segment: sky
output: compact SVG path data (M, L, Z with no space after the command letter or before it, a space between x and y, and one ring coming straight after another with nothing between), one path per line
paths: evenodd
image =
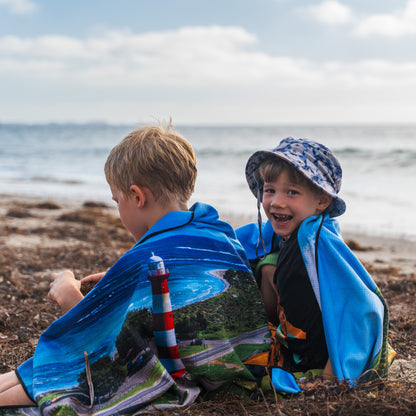
M416 106L416 0L151 0L0 0L0 123L98 122L117 123L132 123L172 119L175 124L207 125L220 124L317 124L414 123Z

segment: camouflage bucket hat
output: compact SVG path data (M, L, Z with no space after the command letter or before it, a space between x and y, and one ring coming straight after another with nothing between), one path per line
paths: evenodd
M263 188L263 182L259 173L259 167L265 159L272 157L277 157L286 161L313 183L333 198L331 204L326 210L332 218L344 213L346 209L346 204L338 195L341 186L342 174L342 169L337 159L329 149L323 145L313 141L302 139L295 139L290 137L283 139L275 149L255 152L249 159L246 166L246 178L250 189L256 197L261 199Z

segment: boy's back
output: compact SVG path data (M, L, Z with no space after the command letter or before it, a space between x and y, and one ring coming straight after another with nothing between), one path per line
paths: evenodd
M170 210L148 227L147 231L138 237L135 246L118 260L89 294L42 334L33 358L22 364L17 370L21 382L29 396L45 411L50 412L61 405L69 405L77 413L92 413L105 406L111 413L132 412L151 403L157 398L160 404L185 404L191 402L199 392L199 385L210 389L231 381L255 387L255 378L243 363L243 359L256 351L268 350L267 331L262 304L244 252L231 227L218 219L215 208L198 203L188 210ZM128 204L129 212L123 211L125 225L137 237L137 217L145 221L153 219L135 188L126 187L124 193L133 192L122 204ZM156 256L161 258L167 271L160 285L153 285L149 280L148 260ZM159 360L156 354L169 356L177 347L180 359L174 357L177 366L171 369L168 361ZM168 207L170 202L143 193L145 200L160 201L158 207ZM117 182L109 171L117 174L117 163L110 169L107 164L106 172L111 186ZM161 165L162 175L169 175L170 165ZM162 185L160 195L175 195L175 190L170 189L164 194ZM148 184L139 183L138 187L143 188Z

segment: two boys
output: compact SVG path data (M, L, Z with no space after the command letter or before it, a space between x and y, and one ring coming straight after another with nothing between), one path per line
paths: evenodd
M78 282L69 270L58 276L49 295L68 312L43 333L33 357L18 367L15 373L0 376L0 406L35 404L44 411L57 411L60 406L68 406L76 413L93 413L104 406L113 412L133 413L149 405L184 405L194 400L199 391L194 382L207 388L215 388L229 381L253 385L255 378L243 363L235 343L238 335L250 333L262 328L263 318L253 305L258 305L255 288L251 283L246 256L229 225L219 221L217 212L211 206L196 204L188 210L187 202L193 190L196 176L195 156L189 143L168 128L153 127L135 130L111 151L104 170L123 223L136 240L136 244L112 267L84 299ZM269 221L266 225L248 226L238 230L238 236L250 258L254 259L258 248L252 241L259 232L265 246L260 285L269 319L277 328L273 331L274 347L269 355L273 386L279 391L300 391L285 375L313 370L342 379L356 380L372 369L382 376L386 374L390 353L387 341L388 314L384 301L371 278L341 240L334 217L344 212L345 204L338 196L341 179L341 167L328 148L314 142L286 138L275 150L255 152L247 164L246 175L251 190L261 200ZM154 253L162 258L170 272L169 285L173 314L181 336L191 339L204 335L207 345L184 349L181 356L186 376L175 379L153 353L145 323L154 304L148 277L147 261ZM258 337L254 335L240 344L245 356ZM209 281L208 276L219 272L224 283ZM112 382L103 387L102 379L111 376ZM266 343L262 343L252 351L264 350ZM214 350L217 344L224 346L221 353ZM244 316L243 310L250 311L250 320ZM244 305L238 304L238 299L244 299Z

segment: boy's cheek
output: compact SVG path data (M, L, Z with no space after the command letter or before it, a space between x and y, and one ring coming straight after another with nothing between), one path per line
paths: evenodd
M268 207L270 207L270 202L268 198L263 198L262 205L265 212L267 211Z

